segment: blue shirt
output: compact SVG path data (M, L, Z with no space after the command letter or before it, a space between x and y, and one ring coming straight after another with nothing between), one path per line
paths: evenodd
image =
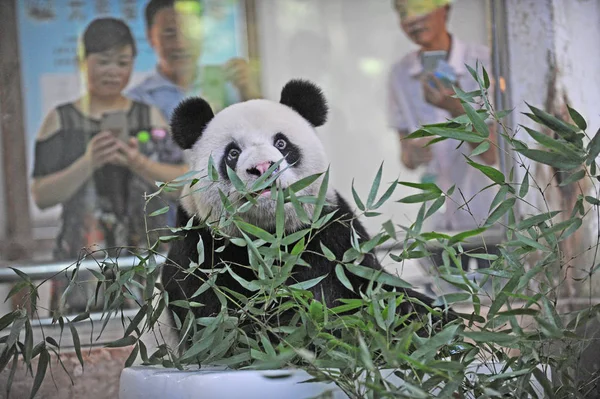
M198 96L202 97L201 80L201 72L189 91L184 90L165 77L156 68L155 71L140 83L126 91L125 95L132 99L152 105L160 109L167 121L170 121L172 113L176 106L184 99L191 96ZM229 83L225 83L225 102L222 106L223 108L240 101L240 97L238 91ZM215 113L221 110L211 104ZM205 99L211 103L210 99Z
M180 102L187 97L194 96L198 96L202 97L201 82L201 72L197 73L197 78L192 85L190 90L185 91L162 75L156 67L154 72L146 78L140 83L126 91L125 95L134 100L155 106L159 109L169 123L173 112ZM214 113L227 106L240 101L240 96L230 83L225 83L225 87L224 104L215 105L211 103ZM170 209L167 216L167 222L169 226L175 226L177 203L173 201L169 201ZM210 99L205 99L210 103Z

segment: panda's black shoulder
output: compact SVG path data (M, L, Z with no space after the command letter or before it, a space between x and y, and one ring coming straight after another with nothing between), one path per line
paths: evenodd
M168 281L169 278L177 274L179 270L187 269L192 259L197 259L198 255L197 246L199 241L207 236L210 237L209 232L204 229L199 229L195 230L183 230L175 233L179 238L172 241L169 250L165 264L162 271L163 277L163 281ZM189 215L180 204L177 210L176 223L176 227L181 227L186 226L192 215ZM201 222L194 217L192 226L198 226Z
M321 244L325 246L335 254L337 260L341 260L345 252L352 247L352 231L356 233L360 242L368 241L370 238L369 234L352 209L346 200L336 190L335 195L335 203L325 208L323 214L331 212L335 212L331 222L321 229L315 235L315 239L311 241L308 248L310 252L314 251L318 253L322 253ZM363 265L369 267L377 269L382 269L375 256L371 255L365 258ZM324 257L317 257L313 260L319 263L324 261Z

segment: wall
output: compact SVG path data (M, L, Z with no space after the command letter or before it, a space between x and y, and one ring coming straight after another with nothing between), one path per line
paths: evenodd
M509 84L514 108L514 126L520 139L533 142L517 124L539 129L532 121L520 113L528 110L525 101L542 109L546 108L546 99L549 88L555 90L560 98L565 95L571 107L580 112L588 123L587 135L592 138L600 126L600 113L597 108L600 100L600 55L596 50L600 41L600 0L507 0L506 5L507 9L510 76ZM574 267L572 272L581 277L597 262L598 250L598 207L591 207L578 239L571 238L575 249L570 253L564 248L566 261ZM556 181L551 180L553 171L542 165L536 165L532 170L536 177L537 184L545 192L544 199L540 194L540 190L530 189L528 201L546 212L546 203L550 204L550 210L571 210L572 206L559 202L565 198L556 187ZM584 297L591 295L600 296L600 285L583 279L575 294ZM535 210L521 204L520 211L525 214ZM520 179L523 175L525 168L516 168ZM598 197L598 193L590 190L584 194ZM531 162L524 162L527 167Z
M386 125L386 83L388 71L392 64L414 47L401 30L390 0L372 0L366 3L362 0L258 0L257 7L263 85L268 98L278 100L281 88L289 79L299 77L311 79L323 88L331 107L329 121L319 131L331 161L332 183L351 202L351 184L354 177L356 190L365 198L379 166L384 161L382 192L393 179L416 181L421 171L412 172L400 166L399 145L396 134ZM487 44L486 2L478 0L456 0L451 13L450 30L465 40ZM414 219L418 208L391 202L383 211L384 217L365 220L370 231L378 231L382 223L392 216L397 223L410 224ZM399 191L392 198L398 199L408 193Z
M560 93L565 93L570 101L569 105L577 110L586 118L588 125L587 134L593 136L600 126L600 113L597 106L600 101L600 54L595 50L600 39L600 0L508 0L506 4L508 27L508 38L510 66L509 86L512 96L514 126L519 138L531 142L530 138L518 125L535 127L531 120L520 112L528 111L525 101L540 108L544 108L549 86L553 85L551 77L554 70L557 74L554 88ZM530 201L540 201L534 190L530 190ZM523 168L516 168L519 175L523 175ZM531 210L523 207L522 212ZM530 165L529 161L523 164Z
M4 193L5 187L4 174L2 170L0 173L0 241L4 240L6 237L7 224L6 215L6 208L5 191ZM3 165L3 153L0 148L0 165ZM2 134L2 129L0 125L0 138ZM0 116L4 115L3 114L0 108Z

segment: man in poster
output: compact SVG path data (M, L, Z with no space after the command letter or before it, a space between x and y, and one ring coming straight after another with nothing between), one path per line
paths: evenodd
M251 76L249 65L243 58L233 58L223 65L206 65L199 67L199 60L201 56L205 25L207 21L203 19L203 8L206 4L197 0L150 0L147 4L145 10L146 36L158 59L156 70L142 82L128 91L127 95L131 98L151 104L160 108L166 118L169 119L173 110L182 99L191 95L203 96L216 111L236 102L260 97L261 93L257 83Z

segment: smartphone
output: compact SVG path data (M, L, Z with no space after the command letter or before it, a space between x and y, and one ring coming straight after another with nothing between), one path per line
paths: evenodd
M443 50L437 51L429 51L423 52L421 56L423 68L425 72L431 73L440 80L443 85L448 88L451 88L456 81L456 76L451 66L447 62L447 52ZM436 87L435 82L431 81L429 83L431 87Z
M202 90L201 96L214 108L219 110L225 107L225 103L226 91L225 87L226 81L225 71L221 65L207 65L203 67L202 82L201 84Z
M110 131L119 139L125 142L127 142L129 138L129 134L127 117L127 113L124 111L113 111L115 112L104 113L101 120L101 131Z
M434 73L437 69L440 61L446 60L447 56L447 52L443 50L437 51L425 51L421 53L421 58L423 69L426 72Z

